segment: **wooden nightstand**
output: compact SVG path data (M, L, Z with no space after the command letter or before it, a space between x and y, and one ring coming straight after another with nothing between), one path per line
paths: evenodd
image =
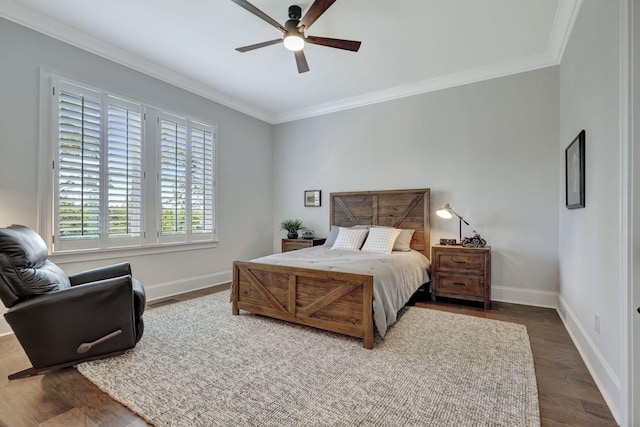
M326 238L303 239L299 238L300 239L282 239L282 252L286 252L305 248L322 245L326 242Z
M485 310L491 308L491 247L475 248L467 248L460 246L433 245L432 249L431 268L432 277L431 298L434 302L437 296L483 302Z

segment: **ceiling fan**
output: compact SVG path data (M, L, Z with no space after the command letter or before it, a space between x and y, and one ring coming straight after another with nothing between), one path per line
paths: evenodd
M315 0L303 18L301 18L301 8L296 5L289 6L288 15L290 19L285 22L284 26L273 19L246 0L232 0L232 1L266 22L280 30L284 33L284 37L276 39L238 48L235 49L240 52L245 52L264 47L280 43L282 42L286 48L294 52L297 66L299 74L310 71L303 50L305 42L313 44L357 52L361 46L361 41L354 41L305 35L305 33L311 26L336 0Z

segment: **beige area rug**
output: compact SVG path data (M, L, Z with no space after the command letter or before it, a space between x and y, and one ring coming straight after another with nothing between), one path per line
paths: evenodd
M378 339L373 350L364 350L359 340L244 313L232 317L228 291L215 294L145 312L146 332L136 348L119 357L81 364L77 369L97 386L156 426L523 426L540 426L536 380L527 329L521 325L413 307L407 308L383 340Z

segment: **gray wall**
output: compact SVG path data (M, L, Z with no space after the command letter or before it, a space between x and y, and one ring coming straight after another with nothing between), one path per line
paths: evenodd
M176 113L180 113L218 124L218 175L217 190L219 243L217 248L147 255L133 257L125 251L108 260L97 254L85 262L70 261L64 257L54 257L68 273L125 259L131 261L134 273L142 282L152 296L181 289L181 283L188 287L201 286L230 277L232 261L265 255L272 250L272 204L271 125L102 58L0 18L0 226L18 223L36 228L38 224L38 156L39 138L38 129L40 98L39 82L41 68ZM153 290L160 285L163 291Z
M40 84L41 68L157 106L216 122L219 128L218 217L219 247L195 251L117 257L87 261L60 261L68 273L125 259L132 261L134 272L154 295L228 276L232 261L279 251L282 234L277 228L282 218L299 217L320 236L328 234L328 194L333 191L368 190L428 187L432 188L432 244L442 237L457 237L457 221L440 219L433 212L447 201L472 224L462 230L466 236L477 229L493 248L493 299L554 307L560 291L560 312L615 415L620 404L622 288L618 259L620 255L620 196L619 2L585 0L560 66L273 126L0 18L0 226L17 223L38 227L38 175L38 171ZM582 128L587 134L587 209L569 211L564 208L564 149ZM303 190L323 190L322 208L303 208ZM594 314L600 315L600 335L594 331Z
M558 167L560 177L559 218L560 290L559 311L615 416L619 419L622 348L622 331L623 285L620 272L622 216L621 167L620 32L620 2L604 2L596 0L587 0L583 3L560 66L560 137L557 149ZM586 130L586 205L585 209L567 210L564 206L564 150L582 128ZM595 315L600 316L600 333L595 332Z
M446 202L471 223L470 227L463 226L463 235L470 235L475 228L492 247L492 295L494 299L555 307L558 288L558 192L557 155L558 125L558 68L554 67L303 120L277 125L274 129L274 250L278 251L283 232L278 232L277 223L285 218L298 217L319 236L327 236L329 224L329 193L337 191L372 190L430 187L432 192L432 244L444 237L458 237L458 221L438 218L434 212ZM322 204L320 208L303 207L303 191L322 189Z

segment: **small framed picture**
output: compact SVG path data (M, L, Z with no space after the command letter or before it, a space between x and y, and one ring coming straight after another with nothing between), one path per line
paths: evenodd
M567 209L585 208L585 132L583 129L565 150L565 165L566 205Z
M321 205L321 190L306 190L304 193L304 206L309 207L320 207Z

